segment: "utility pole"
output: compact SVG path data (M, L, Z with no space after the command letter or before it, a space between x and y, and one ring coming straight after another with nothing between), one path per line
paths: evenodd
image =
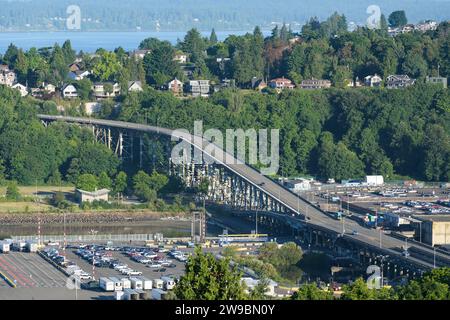
M433 268L436 269L436 248L434 244L433 246L433 253L434 251L433 257L434 255L433 264Z

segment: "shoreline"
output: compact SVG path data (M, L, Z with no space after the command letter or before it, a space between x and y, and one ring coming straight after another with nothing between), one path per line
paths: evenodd
M66 223L71 224L89 224L116 223L125 222L129 223L151 221L162 221L166 220L179 221L187 221L188 219L186 213L182 212L177 213L169 212L139 211L127 211L123 212L117 211L87 211L89 212L66 213L3 213L0 214L0 223L2 226L15 225L33 225L38 223L47 224L64 224L64 215Z

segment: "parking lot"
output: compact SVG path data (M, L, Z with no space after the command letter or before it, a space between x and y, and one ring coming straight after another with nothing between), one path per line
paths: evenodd
M37 254L35 253L11 252L8 254L0 254L0 271L11 280L15 283L17 288L54 288L65 287L66 283L66 278L63 274ZM7 288L11 287L2 279L0 283L0 289Z
M165 267L157 268L150 268L148 264L142 264L134 261L123 253L119 251L116 252L111 252L113 258L118 260L122 263L128 265L131 269L142 272L142 277L145 277L151 280L160 278L167 275L178 277L183 275L185 267L184 263L179 262L173 259L171 259L176 267L170 268ZM78 265L83 270L90 274L92 274L93 269L92 264L75 254L75 250L67 250L67 258ZM101 277L114 277L121 278L128 277L109 267L95 267L94 275L97 280ZM167 254L163 253L158 254L165 259L167 258Z

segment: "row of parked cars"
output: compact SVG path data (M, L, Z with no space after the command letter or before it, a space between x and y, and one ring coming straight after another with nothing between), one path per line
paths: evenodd
M131 268L127 265L122 263L117 259L113 257L111 251L119 251L112 248L104 247L102 246L93 245L89 246L79 246L81 247L74 252L85 260L97 267L108 267L113 269L119 272L123 275L130 276L138 276L142 275L142 272L135 270Z
M179 261L184 263L185 262L186 262L189 256L189 254L181 252L181 251L174 249L168 253L169 255L170 256Z
M158 255L157 251L162 253L166 249L160 249L156 248L152 249L148 248L127 248L124 250L124 254L134 261L139 263L144 264L151 268L159 268L166 267L173 268L177 266L170 260L164 258L163 255Z
M53 247L48 247L43 250L43 254L47 256L50 259L56 264L65 269L68 274L77 276L81 280L92 280L92 276L90 274L83 270L75 263L66 258L63 254L62 256L57 249Z

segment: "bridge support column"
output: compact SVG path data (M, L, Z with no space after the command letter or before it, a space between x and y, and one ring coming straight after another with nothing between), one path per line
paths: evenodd
M144 145L142 136L140 136L139 139L139 165L141 169L143 166L143 151ZM183 166L183 173L184 171L184 164Z

